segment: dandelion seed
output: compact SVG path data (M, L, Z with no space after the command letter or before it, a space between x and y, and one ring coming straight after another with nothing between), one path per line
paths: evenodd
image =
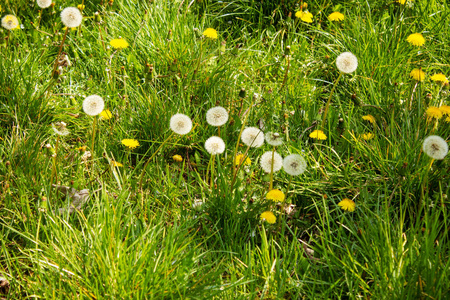
M104 103L103 98L97 95L92 95L87 97L86 97L83 102L83 110L86 114L91 116L95 116L99 114L103 111L104 105Z
M327 138L327 137L322 130L315 130L308 136L311 138L319 140L326 140Z
M68 135L71 132L66 128L67 124L64 122L57 122L52 124L52 128L53 130L57 135L64 136Z
M207 111L206 116L206 120L209 125L214 126L221 126L225 124L228 120L228 113L226 109L220 106L219 106L211 108Z
M297 11L295 14L296 17L300 19L304 22L308 23L312 23L313 16L310 12L304 11L306 12L301 11Z
M273 165L273 173L277 172L282 168L282 164L283 160L280 154L276 153L278 152L267 151L261 156L260 161L261 168L267 173L271 173L272 167L272 163ZM272 158L273 155L273 160Z
M410 73L410 75L414 80L419 81L423 81L425 78L425 72L424 72L420 69L413 69Z
M112 118L112 112L111 114L110 110L106 109L107 110L104 110L99 114L99 118L102 120L108 120Z
M273 132L267 132L265 135L265 139L268 144L272 146L279 146L283 144L283 138L279 133Z
M436 82L446 83L450 82L449 81L444 74L440 73L437 73L430 77L430 79Z
M352 53L350 52L344 52L339 55L336 59L336 65L339 71L343 73L351 73L353 72L357 69L358 63L357 57Z
M124 49L128 47L129 46L128 42L125 39L121 38L117 38L119 39L114 39L110 41L110 45L115 49Z
M133 149L141 145L139 143L137 140L133 139L123 139L121 142L122 144L130 149Z
M207 28L203 33L203 35L209 38L213 39L217 39L218 35L216 30L212 28Z
M244 158L244 154L237 154L234 160L234 164L237 166L241 164L244 165L250 165L251 163L251 162L250 158L246 156Z
M212 155L221 154L224 152L225 148L225 144L223 140L219 137L215 136L211 136L213 137L208 138L205 143L205 148L209 154L210 153Z
M418 33L413 33L415 34L410 34L407 38L407 40L411 45L416 46L420 46L424 45L425 41L425 40L422 34Z
M286 173L287 173L292 176L297 176L305 172L307 165L306 161L305 160L302 155L296 154L292 154L287 156L283 159L283 167Z
M273 189L266 194L266 198L267 200L271 200L275 202L283 202L285 199L285 195L281 190L275 189Z
M427 117L431 119L434 118L434 119L438 119L442 117L443 113L441 109L437 107L431 106L427 108L426 113Z
M173 115L170 120L170 127L172 131L180 135L185 135L189 133L191 131L192 127L192 122L190 118L186 115L180 113L176 113L178 114Z
M182 156L177 154L175 155L174 156L173 154L172 159L177 162L182 162L183 160Z
M254 147L257 148L263 145L264 141L264 133L259 129L255 127L247 127L242 131L241 138L242 142L246 145L250 147Z
M61 13L61 19L63 24L67 27L72 28L80 26L80 25L82 21L82 15L79 9L75 7L66 7Z
M270 224L274 224L276 222L276 218L274 214L273 213L269 211L265 211L260 215L260 219L263 221L265 221Z
M441 137L439 136L433 135L426 138L425 137L423 144L422 149L426 154L432 158L437 160L441 160L444 159L448 152L448 145L446 141Z
M355 202L350 199L346 198L343 199L343 200L338 203L338 204L343 210L351 212L355 211Z
M362 117L362 119L370 122L370 123L374 124L376 123L376 119L371 115L366 115Z
M46 8L50 6L52 4L52 0L37 0L36 2L39 7L42 8Z
M374 134L369 132L370 133L365 133L360 136L365 140L372 140L370 139L374 138Z
M2 27L3 27L8 30L13 30L19 27L19 22L17 18L13 15L7 15L3 17L1 21Z
M339 12L334 12L332 13L328 16L328 19L331 21L341 21L345 19L343 18L345 18L343 14Z

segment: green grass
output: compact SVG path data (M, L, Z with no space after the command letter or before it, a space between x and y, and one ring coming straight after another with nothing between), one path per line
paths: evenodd
M1 6L1 15L15 14L24 28L10 31L0 28L0 240L0 277L9 287L0 289L0 297L11 299L353 299L450 299L448 220L450 160L432 160L422 150L422 141L430 134L450 138L449 122L426 118L427 107L449 105L449 86L431 81L431 75L441 72L449 76L450 8L445 1L417 1L403 6L396 2L315 0L307 2L314 21L308 24L293 17L303 1L145 1L117 0L110 3L86 0L82 27L69 31L63 50L70 63L56 79L51 75L64 32L59 13L66 6L81 4L72 2L44 9L39 22L39 8L33 1L8 1ZM276 150L284 157L295 152L303 155L309 165L305 173L292 178L282 170L274 174L273 187L282 190L295 209L288 214L287 205L270 203L265 198L271 177L262 171L258 158L273 147L248 148L237 138L245 125L281 133L286 142ZM84 97L94 94L102 96L113 118L98 121L92 150L93 119L82 111ZM51 187L51 183L89 190L89 201L74 214L55 212L72 201ZM193 129L186 135L172 135L168 122L175 113L187 114L193 121ZM358 59L357 72L340 76L335 64L337 55L350 50ZM219 134L227 145L224 153L216 156L211 186L211 157L203 146L207 138ZM206 123L206 110L221 105L229 111L229 121L219 130ZM236 173L233 162L236 148L250 157L251 166L241 166ZM405 38L419 31L427 41L421 48L410 45ZM71 134L59 137L51 129L52 123L64 121ZM346 197L356 202L355 212L343 211L337 204ZM122 36L130 46L115 51L108 42ZM426 73L425 81L417 82L409 76L413 68L422 68ZM278 217L274 225L260 220L260 213L270 210ZM329 22L327 16L335 10L345 14L344 22ZM328 137L323 142L308 137L315 129L322 129ZM139 148L127 149L120 141L128 137L139 141ZM208 26L217 29L218 39L208 39L201 35ZM322 125L323 109L331 95L331 102L326 122ZM373 124L361 118L370 114L377 121ZM92 153L84 162L82 146ZM373 133L373 139L363 140L362 134ZM111 167L111 160L122 163L123 167ZM174 154L182 155L183 162L173 160Z

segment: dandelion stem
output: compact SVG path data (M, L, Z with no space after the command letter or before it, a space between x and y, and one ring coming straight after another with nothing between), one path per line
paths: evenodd
M270 179L269 190L270 192L273 188L273 175L274 159L275 147L273 147L272 154L271 166Z
M69 30L69 27L67 27L64 34L62 41L59 48L58 54L55 61L52 73L52 77L55 78L57 71L58 64L59 58L61 54L64 43Z
M211 189L213 189L214 185L214 170L215 156L217 155L212 155L211 169L211 173L210 184Z
M341 71L338 77L334 83L327 102L324 110L322 122L322 128L324 128L328 112L328 111L332 96L337 85L342 75L342 73Z
M91 152L93 158L94 155L94 150L95 134L96 119L97 119L94 115L93 126L92 140L91 145Z

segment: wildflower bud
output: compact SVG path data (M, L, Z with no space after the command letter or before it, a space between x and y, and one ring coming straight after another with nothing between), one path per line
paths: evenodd
M285 47L285 52L284 53L286 56L291 54L291 48L289 45Z
M239 93L239 97L241 98L245 98L246 94L246 92L245 88L241 88L240 92Z
M101 22L101 17L98 11L94 13L94 18L95 22L99 22L97 23Z
M290 21L291 23L292 16L292 12L289 12L287 19L288 24Z
M10 186L8 182L6 182L4 188L5 186L5 190L9 189Z
M302 8L303 9L307 9L308 8L308 4L307 3L303 3Z

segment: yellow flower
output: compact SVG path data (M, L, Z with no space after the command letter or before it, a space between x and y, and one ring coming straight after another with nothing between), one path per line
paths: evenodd
M260 215L260 219L269 223L270 224L274 224L276 222L276 218L274 214L272 212L268 211L265 212L264 212Z
M437 73L430 77L430 79L437 82L448 83L449 81L444 74L440 73Z
M182 156L177 154L178 155L174 155L173 154L172 159L177 162L182 162L183 160Z
M448 123L450 123L450 116L447 116L448 117L444 120Z
M79 10L83 10L85 7L86 6L82 4L78 4L80 5L77 5L77 7Z
M79 151L81 152L85 152L87 147L88 146L82 146L75 149Z
M271 200L272 200L275 202L283 202L285 198L285 197L284 193L280 190L276 189L274 189L270 191L266 194L266 199Z
M107 109L105 110L103 110L99 115L101 120L108 120L112 118L112 113Z
M328 19L331 21L341 21L345 19L343 18L345 18L343 14L339 12L334 12L332 13L328 16Z
M415 80L419 81L423 81L425 78L425 73L420 69L414 69L410 72L410 76Z
M120 163L113 160L111 160L111 165L114 167L123 167L123 164Z
M370 123L374 124L376 123L376 119L371 115L366 115L362 117L362 119L370 122Z
M139 142L137 140L133 139L124 139L120 142L122 142L122 144L131 149L133 149L139 146Z
M244 159L244 154L239 154L235 157L234 164L237 166L241 164L246 165L250 165L251 163L251 159L250 161L249 157L245 157L245 161L243 161Z
M355 202L350 199L346 198L343 199L343 200L338 203L338 204L343 210L351 212L355 211Z
M410 35L407 37L407 40L411 45L416 46L420 46L424 45L425 41L424 37L419 33L415 33Z
M327 137L322 130L315 130L308 136L311 138L312 138L320 140L326 140L327 138Z
M431 106L427 108L426 113L426 114L428 118L433 118L437 119L441 118L443 114L442 110L440 110L440 108L432 106Z
M444 105L443 105L439 107L439 109L442 113L444 115L450 116L450 106Z
M408 2L411 2L415 0L397 0L397 2L403 5L404 4Z
M374 136L374 134L369 132L367 133L365 133L360 136L365 140L369 140L373 138Z
M129 46L128 42L124 39L122 38L117 38L119 39L114 39L110 41L110 45L114 48L117 49L124 49L128 47Z
M312 23L312 21L313 15L309 12L297 11L295 15L298 18L307 23Z
M73 31L75 31L79 28L75 27L72 27L71 30ZM64 31L66 31L68 27L67 28L66 26L61 29Z
M217 39L218 35L216 30L212 28L207 28L203 33L203 35L209 38L213 39Z

